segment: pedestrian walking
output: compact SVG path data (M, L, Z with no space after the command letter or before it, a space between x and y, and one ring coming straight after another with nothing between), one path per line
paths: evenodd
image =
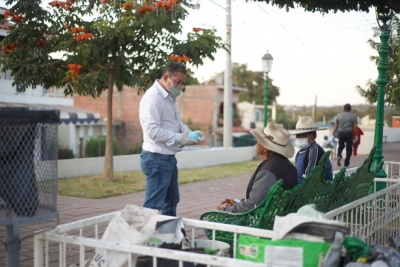
M351 104L345 104L343 112L337 116L333 130L333 134L335 135L337 131L337 136L339 140L338 143L339 143L337 157L337 166L341 166L342 152L346 145L346 155L344 165L347 168L350 164L350 159L352 154L353 144L353 134L358 135L358 129L357 125L358 121L356 116L351 112Z

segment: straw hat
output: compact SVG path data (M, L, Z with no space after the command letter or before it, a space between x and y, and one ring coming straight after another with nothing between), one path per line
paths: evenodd
M273 121L267 124L266 129L254 129L249 132L257 139L257 140L262 146L269 150L273 151L282 155L290 159L294 154L294 149L293 145L289 141L290 135L288 131L280 125Z
M312 117L308 116L303 116L305 117L300 117L297 123L296 124L296 129L294 130L289 130L289 133L292 135L300 134L302 133L311 132L315 131L329 129L327 128L320 128L316 127Z

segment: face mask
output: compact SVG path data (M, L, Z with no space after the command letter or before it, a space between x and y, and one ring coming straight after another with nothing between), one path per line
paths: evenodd
M298 148L303 149L307 148L309 145L308 141L308 137L306 138L296 138L295 140L295 144Z
M175 98L179 95L180 95L182 90L182 86L173 85L172 81L168 78L169 82L170 80L171 86L167 88L168 92L170 93L173 98Z

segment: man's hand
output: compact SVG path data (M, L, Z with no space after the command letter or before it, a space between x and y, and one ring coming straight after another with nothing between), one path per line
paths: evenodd
M226 208L227 207L233 206L236 202L234 200L225 198L221 203L222 204L226 204Z
M219 210L223 211L224 209L225 208L217 205L216 208Z
M223 207L218 205L215 207L219 210L224 210L228 207L232 206L236 203L235 200L226 198L221 202L221 206L222 204L226 204L226 207Z
M190 129L186 128L184 132L182 133L181 144L183 146L189 145L193 145L199 142L196 140L190 139L187 135L190 131Z

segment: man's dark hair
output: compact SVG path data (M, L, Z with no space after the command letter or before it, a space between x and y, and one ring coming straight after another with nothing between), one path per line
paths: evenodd
M170 62L165 68L162 75L163 76L167 73L169 73L169 76L174 76L179 72L184 73L182 74L186 75L186 68L183 64L174 62Z
M351 105L349 104L345 104L344 107L344 111L348 111L347 112L351 111Z

